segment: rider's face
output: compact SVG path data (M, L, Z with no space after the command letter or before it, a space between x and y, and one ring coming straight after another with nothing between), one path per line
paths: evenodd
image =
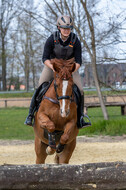
M69 28L60 28L61 35L65 36L63 37L68 37L70 35L71 31L71 29Z

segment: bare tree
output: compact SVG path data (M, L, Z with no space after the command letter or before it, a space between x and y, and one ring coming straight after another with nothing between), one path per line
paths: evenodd
M98 77L96 65L96 50L95 35L95 31L93 19L90 14L87 8L86 1L85 2L82 0L81 1L81 2L83 6L88 22L89 32L90 30L91 42L91 48L87 47L87 49L89 53L91 59L93 74L94 78L97 91L100 102L104 117L105 120L108 120L108 116L106 108L104 104L104 103L101 91L100 86L98 79ZM86 43L85 40L84 43ZM92 53L91 51L92 49Z
M31 12L35 11L33 4L32 4L30 0L30 6L29 8L29 4L27 4L29 1L26 1L24 7L21 7L21 8L23 12L18 18L17 23L18 21L18 25L17 28L18 32L17 47L16 54L17 60L18 58L19 65L23 71L25 77L25 81L26 91L30 91L28 90L33 87L35 89L38 84L38 80L39 76L38 75L40 74L42 67L41 63L43 36L39 33L40 29L39 30L38 25L35 20L31 13Z
M0 33L1 49L2 71L2 76L3 90L6 90L6 77L7 61L7 37L9 28L13 20L19 12L18 13L17 8L16 4L17 5L15 0L1 0L0 9L1 10L0 13L0 31L1 31Z

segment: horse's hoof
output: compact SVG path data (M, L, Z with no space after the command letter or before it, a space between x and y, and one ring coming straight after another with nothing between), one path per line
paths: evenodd
M46 149L46 153L49 155L50 155L54 154L56 150L51 148L49 145Z

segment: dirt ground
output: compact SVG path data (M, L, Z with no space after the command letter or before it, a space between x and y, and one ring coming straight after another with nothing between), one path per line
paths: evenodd
M83 164L87 163L106 162L110 162L121 161L126 162L126 135L125 135L121 137L117 136L118 137L101 137L103 136L97 137L98 136L92 137L78 137L77 139L77 143L76 148L71 158L70 163L71 164ZM35 164L35 156L34 145L34 141L24 141L14 140L12 141L0 140L0 165L7 164ZM46 158L46 163L54 163L54 155L50 156L48 156L47 160Z

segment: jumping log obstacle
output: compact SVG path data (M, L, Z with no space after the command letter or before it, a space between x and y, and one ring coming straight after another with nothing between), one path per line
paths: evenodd
M4 165L0 166L0 189L19 189L23 190L25 189L29 190L34 189L49 190L91 190L95 189L96 190L111 190L126 189L126 163L120 162L111 163L98 163L78 165L46 165L48 164L40 165Z

